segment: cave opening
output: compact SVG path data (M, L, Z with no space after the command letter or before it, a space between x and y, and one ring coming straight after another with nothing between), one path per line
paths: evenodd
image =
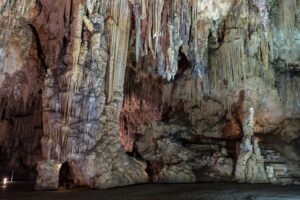
M70 189L74 184L73 176L71 167L68 162L64 162L61 166L59 172L59 188L64 189Z

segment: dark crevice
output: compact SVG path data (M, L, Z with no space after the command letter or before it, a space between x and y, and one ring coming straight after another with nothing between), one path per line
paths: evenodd
M37 31L33 25L32 24L28 24L34 36L37 49L37 53L39 60L41 64L41 69L45 70L42 72L46 73L46 72L48 68L48 67L45 62L45 56L42 48L41 43L38 32Z

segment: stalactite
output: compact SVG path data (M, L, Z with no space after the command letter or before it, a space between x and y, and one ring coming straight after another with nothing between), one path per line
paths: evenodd
M109 81L108 86L108 92L107 90L108 96L107 100L109 103L112 99L115 92L122 91L123 84L124 82L124 78L123 74L125 74L126 63L127 59L127 53L130 29L130 15L131 15L129 7L129 2L125 1L112 1L110 7L110 14L111 18L109 19L110 39L110 53L111 53L109 62L108 81Z
M267 32L269 28L269 13L267 5L267 1L265 0L254 0L255 5L256 5L259 10L262 23L265 30Z
M136 62L139 63L142 52L142 37L141 24L142 16L141 12L142 8L141 9L142 5L141 2L137 1L133 1L135 2L132 2L134 15L135 17L135 28L136 34L135 38L136 42L136 48L135 52L136 56Z
M89 14L92 14L96 5L97 1L98 0L87 0L86 3L86 7Z
M78 1L74 1L73 3L74 13L75 13L73 17L74 21L72 25L72 33L71 37L73 41L71 42L69 55L70 53L72 57L72 62L69 64L72 66L67 66L71 69L71 76L69 80L69 88L68 92L66 109L65 114L65 119L69 121L71 115L72 107L73 94L78 91L78 88L80 85L83 77L82 70L79 65L78 62L80 52L81 42L81 37L83 21L84 11L84 6Z
M0 16L6 13L8 14L11 13L12 10L16 11L19 15L21 17L27 17L27 16L34 6L36 5L36 1L34 0L24 0L20 1L12 0L4 0L0 2Z
M182 44L190 42L191 49L190 56L193 61L194 65L193 69L195 77L199 77L203 78L208 64L207 52L209 32L212 27L210 24L206 24L207 18L215 20L218 25L227 15L232 5L232 2L226 2L220 5L214 1L187 1L179 0L171 1L157 0L153 1L139 0L132 0L133 10L135 16L136 48L136 61L140 63L140 57L148 53L148 47L152 54L153 58L157 60L158 73L163 77L170 81L176 75L178 67L177 62L179 49L184 45Z
M292 0L288 1L280 0L280 8L281 6L280 13L280 26L283 36L285 39L286 44L290 47L293 45L295 24L296 15L297 1L296 0Z

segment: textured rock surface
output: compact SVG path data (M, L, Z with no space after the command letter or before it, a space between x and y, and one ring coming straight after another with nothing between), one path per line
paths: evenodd
M51 161L42 161L38 162L38 167L39 175L36 179L36 183L35 188L37 190L56 190L59 186L59 173L61 165L62 164L58 164L53 160L49 160Z
M300 2L296 0L251 0L247 1L219 0L155 0L151 1L143 0L58 0L18 1L5 0L0 3L0 167L6 170L32 170L37 166L36 189L54 189L58 187L59 169L62 163L69 163L75 185L87 185L94 188L107 188L151 181L156 182L237 181L242 182L299 183L300 153L300 87L299 16ZM249 117L249 108L253 108L255 112Z

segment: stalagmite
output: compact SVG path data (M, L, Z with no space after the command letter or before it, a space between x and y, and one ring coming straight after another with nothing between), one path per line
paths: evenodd
M243 133L244 133L242 141L240 145L239 155L238 157L235 175L235 179L239 182L263 183L267 181L266 175L264 169L264 163L263 158L260 152L257 139L254 135L254 107L250 107L248 117L246 117L243 123Z

